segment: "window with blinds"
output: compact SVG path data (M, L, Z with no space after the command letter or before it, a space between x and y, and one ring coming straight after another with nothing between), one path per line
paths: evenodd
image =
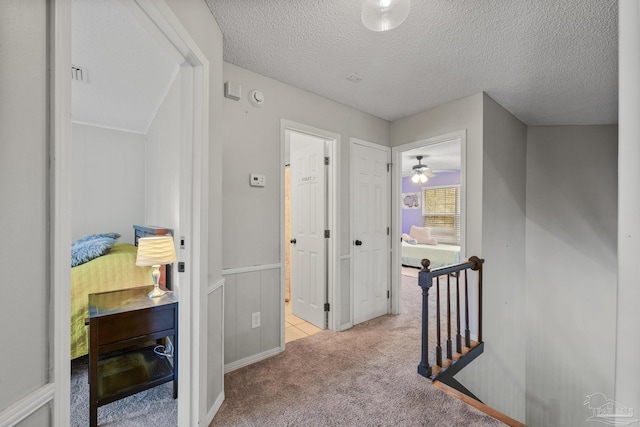
M423 226L431 228L431 235L437 239L439 243L460 245L460 190L459 186L449 186L445 187L423 188Z

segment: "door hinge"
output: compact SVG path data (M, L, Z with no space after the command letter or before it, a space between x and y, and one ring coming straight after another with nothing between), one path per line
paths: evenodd
M387 227L387 235L390 235L390 227Z
M324 237L326 238L330 238L330 230L325 230L324 233Z
M329 303L325 303L324 306L324 310L325 312L329 312L330 310L330 305Z
M331 163L330 162L329 157L325 157L324 160L324 165L327 166Z
M390 172L392 165L392 163L387 163L387 172Z
M178 272L185 272L185 262L178 262Z
M387 294L387 299L390 299L390 292L388 289Z

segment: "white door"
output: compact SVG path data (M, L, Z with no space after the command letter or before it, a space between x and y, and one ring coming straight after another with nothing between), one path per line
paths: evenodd
M352 142L351 151L352 183L352 202L353 218L352 222L353 276L353 294L354 298L353 309L354 325L388 313L388 292L390 288L389 271L390 256L389 237L390 186L389 182L390 174L387 168L390 154L389 148L372 144Z
M325 155L325 143L324 139L291 131L290 143L291 233L291 294L293 314L323 329L327 326L324 307L326 300L327 283L325 226L326 222L326 174L324 161Z

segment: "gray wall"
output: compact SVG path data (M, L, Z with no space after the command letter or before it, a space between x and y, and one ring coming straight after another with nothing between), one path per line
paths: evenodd
M461 258L480 254L482 239L481 229L482 219L481 211L482 203L482 126L483 94L477 94L447 103L427 111L395 121L391 123L391 146L397 146L466 129L466 156L467 160L466 191L466 207L469 212L474 212L474 215L467 218L466 231L466 254L461 254Z
M458 375L458 379L487 404L517 419L524 420L524 391L525 387L523 321L521 313L524 303L524 226L526 126L483 93L479 93L391 123L391 135L394 146L400 145L461 130L466 130L466 204L467 220L465 234L466 252L464 258L474 255L486 258L484 297L484 339L487 343L484 354ZM514 286L509 274L520 285ZM504 276L500 269L506 269L509 273ZM514 333L519 336L504 335Z
M224 110L223 130L224 146L222 171L223 181L223 224L222 237L224 269L265 268L270 270L285 260L280 260L280 249L283 239L280 233L281 202L280 198L281 150L280 130L281 118L341 134L340 160L340 255L349 255L349 137L354 137L385 145L389 144L389 123L356 110L225 62L224 67L224 81L232 81L241 85L243 95L239 102L224 98L223 104ZM278 347L282 344L272 338L280 335L280 272L279 267L254 283L243 276L253 272L226 274L225 305L225 363L230 364L264 351L273 344ZM253 88L264 92L265 102L261 108L252 107L246 96ZM262 331L251 331L249 308L262 313ZM249 173L266 174L266 188L249 187ZM236 287L245 282L249 291ZM261 338L261 345L256 342L258 334ZM349 286L349 282L340 284L344 288ZM275 300L279 307L271 307Z
M615 386L615 401L630 408L635 408L636 415L640 407L640 364L637 359L640 352L640 309L640 286L638 286L638 255L640 251L640 187L640 145L638 141L640 137L640 84L638 77L640 73L640 1L619 1L619 59L619 150L618 163L619 167L618 200L619 206L618 241L618 302L617 325L617 347Z
M460 381L480 396L484 403L522 421L525 417L525 343L523 310L525 302L525 217L526 126L488 96L483 95L482 205L482 257L486 259L484 268L483 308L483 338L486 343L484 354L457 376ZM473 211L467 209L467 217L474 215Z
M0 2L0 72L0 179L0 221L4 226L3 234L5 243L0 250L0 268L2 272L3 296L0 300L0 324L16 326L3 328L2 339L4 345L0 367L0 412L48 382L50 321L49 292L49 201L48 134L47 123L49 99L47 81L47 19L46 2L33 0L28 2L14 0ZM48 425L50 420L39 412L31 417ZM36 422L25 421L26 426Z
M526 300L526 330L527 426L583 425L591 413L583 404L589 394L600 392L613 399L615 370L616 328L617 242L617 126L555 126L529 128L527 145Z

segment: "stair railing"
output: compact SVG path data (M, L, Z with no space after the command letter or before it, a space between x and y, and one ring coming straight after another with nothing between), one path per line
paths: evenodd
M467 262L456 265L430 270L430 262L427 258L422 260L423 269L419 273L418 283L422 290L422 359L418 367L419 374L433 380L437 379L477 399L477 398L453 378L456 373L483 352L482 327L482 267L484 260L472 255ZM468 276L470 271L477 271L478 301L477 342L471 339L469 307L469 284ZM435 365L430 365L429 358L429 290L435 285L436 289L436 332ZM454 323L452 317L452 301L455 297L455 353L452 338L452 327ZM441 313L441 288L446 288L445 303L446 307L445 314ZM446 326L445 357L443 361L442 332L442 323ZM462 327L461 304L464 306L464 331Z

